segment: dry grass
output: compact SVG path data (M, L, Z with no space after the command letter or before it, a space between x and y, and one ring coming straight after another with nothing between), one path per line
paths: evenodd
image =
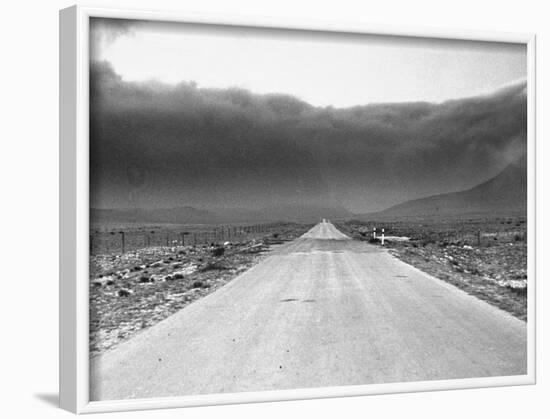
M153 325L193 302L213 292L245 271L264 257L265 253L273 243L270 235L262 240L247 240L227 245L221 253L218 246L150 247L136 250L123 254L110 254L90 256L90 349L91 357L97 355L117 345L145 328ZM280 227L278 244L293 239L305 232L310 226L286 225Z

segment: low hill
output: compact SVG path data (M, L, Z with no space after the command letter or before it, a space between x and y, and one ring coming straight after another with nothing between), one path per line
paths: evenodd
M326 207L310 205L279 205L281 206L268 207L249 215L258 220L286 221L305 222L317 222L324 218L335 220L336 219L345 219L354 215L346 209L341 207Z
M364 214L361 218L412 217L423 217L428 216L432 217L478 215L522 215L526 213L527 207L527 161L526 156L509 165L500 173L494 177L468 190L437 195L405 202L376 213Z
M302 205L280 205L282 206L269 207L258 210L236 209L222 209L206 210L187 206L174 208L162 209L91 209L90 214L91 222L100 224L111 223L159 223L182 224L209 224L232 223L262 223L282 221L289 222L316 222L323 218L336 219L350 218L353 214L343 208L336 208Z
M183 224L212 224L220 222L220 216L213 212L192 207L187 206L174 208L162 209L91 209L90 214L90 220L94 223L160 223Z

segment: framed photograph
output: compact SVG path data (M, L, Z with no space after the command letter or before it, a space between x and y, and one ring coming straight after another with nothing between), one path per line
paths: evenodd
M78 413L535 384L535 129L535 37L531 34L486 33L228 16L218 16L74 6L60 11L60 403L63 408Z

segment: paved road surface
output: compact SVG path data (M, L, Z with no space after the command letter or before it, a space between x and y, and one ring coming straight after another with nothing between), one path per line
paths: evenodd
M526 374L526 324L502 311L487 304L394 258L383 249L349 239L331 224L323 221L302 237L277 249L266 259L216 292L192 304L91 362L91 400L104 400L347 385Z

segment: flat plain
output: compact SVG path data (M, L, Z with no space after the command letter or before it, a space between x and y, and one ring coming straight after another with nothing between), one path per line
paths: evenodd
M385 248L350 238L329 222L321 222L300 237L273 250L266 258L219 289L91 360L92 400L104 400L345 385L496 376L521 375L526 373L526 324L515 317L451 285L398 260Z

